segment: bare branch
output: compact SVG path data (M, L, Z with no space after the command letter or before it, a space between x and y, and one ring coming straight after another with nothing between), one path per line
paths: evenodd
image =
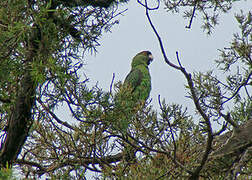
M201 107L201 106L199 103L199 99L196 94L195 89L191 76L191 74L186 71L185 68L183 68L178 57L178 52L177 55L177 62L178 60L180 66L175 65L169 61L166 55L161 38L158 33L154 25L153 24L149 15L149 9L147 4L147 0L145 0L145 3L146 15L150 25L152 28L159 42L160 46L165 62L170 66L176 69L181 71L184 75L186 77L189 88L191 92L192 98L195 106L198 111L203 118L207 127L207 132L208 136L207 137L207 141L204 154L203 156L200 164L194 171L191 175L190 179L194 179L200 176L199 175L199 174L207 160L211 150L212 140L213 142L213 136L211 124L209 117L207 116Z
M235 128L238 128L239 127L238 124L235 123L231 118L230 113L226 113L228 114L226 115L220 112L218 113L229 123Z
M180 68L181 72L183 73L187 80L188 85L191 93L194 104L197 110L203 118L205 123L207 127L207 141L204 154L201 161L200 165L196 168L193 174L190 178L190 179L194 179L199 177L199 174L206 162L210 153L213 139L213 134L210 120L201 107L201 106L199 103L199 99L196 94L194 84L190 74L184 69L186 68Z
M194 17L195 13L197 4L197 0L195 0L195 4L193 10L190 20L188 27L187 25L186 28L190 29L192 24L193 19L195 16Z
M239 92L242 87L248 84L248 82L251 78L252 74L252 71L251 71L248 76L246 80L239 86L231 97L227 98L227 100L226 100L221 104L223 104L229 101L235 97Z
M138 3L144 7L149 10L154 10L159 9L160 4L160 0L156 0L157 2L157 6L152 8L148 7L147 2L147 0L145 0L145 4L142 3L141 0L137 0Z
M110 89L109 94L112 94L112 89L115 77L115 73L113 73L112 80L110 85Z
M68 128L72 130L74 130L74 128L69 124L68 123L61 120L45 105L40 99L37 99L37 100L46 111L60 124L63 125Z
M151 20L149 13L149 8L146 7L148 7L147 2L147 0L145 0L145 6L144 6L146 10L146 15L151 26L155 34L158 39L161 50L162 53L165 61L168 65L176 69L181 70L179 69L181 68L176 65L170 62L166 55L163 45L162 40L157 31Z
M224 123L223 123L222 127L218 132L214 133L213 132L213 136L218 136L219 135L226 130L227 126L228 123L226 122Z

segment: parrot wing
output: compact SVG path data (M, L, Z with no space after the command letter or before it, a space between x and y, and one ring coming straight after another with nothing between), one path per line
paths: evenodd
M137 86L139 86L142 80L143 76L142 72L139 69L135 68L133 69L132 69L128 75L126 77L124 83L129 84L132 88L134 93L134 89L135 90Z

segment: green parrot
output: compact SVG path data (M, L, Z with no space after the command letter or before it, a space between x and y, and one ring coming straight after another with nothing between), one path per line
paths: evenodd
M148 99L151 89L151 78L148 67L153 60L153 57L150 51L143 51L139 53L133 58L131 65L131 69L130 73L126 76L123 86L130 86L131 90L132 88L132 93L137 99L141 101L145 101Z
M134 122L135 116L137 114L138 108L135 109L136 104L144 102L148 99L151 89L151 78L148 67L153 60L153 57L150 51L143 51L135 55L131 63L131 70L125 79L121 90L120 97L126 97L126 99L121 101L119 108L124 108L119 110L124 112L122 116L120 116L120 121L118 121L118 127L120 127L120 132L124 134L125 137L133 144L137 146L136 142L126 135L127 130L130 124ZM123 151L125 160L129 163L136 163L136 155L137 150L127 143L123 143L124 149ZM131 92L128 91L131 90Z

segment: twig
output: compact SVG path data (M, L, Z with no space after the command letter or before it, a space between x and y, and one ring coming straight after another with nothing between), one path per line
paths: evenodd
M176 51L176 57L178 62L181 69L183 68L180 61L178 53L178 51Z
M128 8L127 8L122 11L113 16L113 18L114 18L120 15L124 15L122 14L124 13L129 10L128 9Z
M222 117L235 128L236 128L240 127L231 119L230 113L226 113L228 114L226 115L220 112L219 113L221 116Z
M38 171L46 171L44 167L40 164L36 162L29 161L21 159L17 159L15 162L15 164L22 164L31 166L35 167L39 169Z
M235 97L243 86L247 85L249 80L250 80L250 79L252 75L252 71L251 71L248 76L246 80L242 83L241 84L236 90L232 96L228 98L226 99L228 100L223 101L223 103L221 104L223 104L229 101Z
M8 25L6 25L0 21L0 26L7 29L8 27Z
M152 8L148 7L147 2L147 0L145 0L145 4L142 3L141 0L137 0L138 3L144 7L149 10L154 10L159 9L160 4L160 0L155 0L159 3L158 4L156 7Z
M169 130L171 134L174 148L173 153L174 151L173 159L176 160L177 159L176 154L177 148L175 139L174 134L172 130L172 127L168 119L166 117L166 119L168 123L169 129L171 130ZM164 110L160 100L160 96L159 94L158 99L159 104L161 111L165 112L164 111Z
M226 122L224 122L221 129L215 133L213 133L213 136L218 136L219 135L226 130L227 126L228 123Z
M163 179L163 178L171 173L173 169L170 169L170 170L161 175L157 178L154 180L158 180Z
M41 100L42 99L37 99L37 100L46 111L60 124L61 124L68 128L72 130L74 130L74 128L69 124L68 123L61 120L45 105Z
M146 9L146 15L149 22L155 34L158 39L161 50L162 53L165 61L168 65L176 69L180 70L180 67L170 62L166 55L163 45L161 38L158 33L154 25L153 24L149 15L149 8L147 8L147 0L145 0L145 6L144 6Z
M113 73L112 80L110 85L110 89L109 93L111 96L112 92L112 89L115 77L115 73Z
M252 101L252 98L249 93L246 86L244 86L246 93L249 99Z
M189 25L184 28L186 28L190 29L192 24L193 19L195 14L197 4L197 0L195 0L195 4L193 10L190 20Z

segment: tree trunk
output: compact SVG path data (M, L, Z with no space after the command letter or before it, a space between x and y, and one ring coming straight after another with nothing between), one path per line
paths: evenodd
M0 156L0 163L1 167L6 167L6 164L11 165L15 160L20 152L29 132L29 130L32 124L32 114L31 110L34 105L35 101L35 87L34 82L33 82L29 72L26 72L23 77L20 83L20 87L17 98L16 98L14 107L9 117L8 122L6 133L6 138L3 144L2 144Z

